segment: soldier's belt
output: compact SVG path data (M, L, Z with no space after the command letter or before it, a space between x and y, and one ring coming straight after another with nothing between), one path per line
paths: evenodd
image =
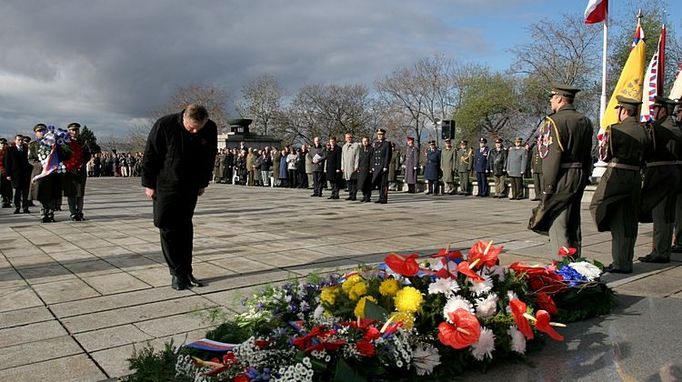
M609 162L611 163L608 163L607 167L621 169L635 171L640 171L641 167L640 166L630 165L614 162Z
M583 168L583 164L580 162L569 162L567 163L562 163L560 164L560 168L564 169L573 168Z
M649 167L668 166L674 166L682 163L678 162L679 161L659 161L657 162L650 162L646 163L646 167L649 168Z

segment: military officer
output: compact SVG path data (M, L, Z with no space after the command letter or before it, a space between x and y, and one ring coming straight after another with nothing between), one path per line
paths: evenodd
M546 117L541 130L541 141L539 145L542 161L543 181L541 201L537 207L533 209L528 228L543 235L550 235L550 256L556 256L561 247L574 247L580 255L581 246L580 209L582 196L589 177L591 173L592 159L591 153L593 128L590 120L575 109L573 102L579 89L565 85L554 85L551 92L550 103L553 113Z
M445 146L441 152L441 158L440 167L442 174L442 180L444 189L443 194L447 193L447 194L451 195L455 192L454 183L454 173L456 169L455 163L456 159L455 149L450 138L445 140Z
M83 214L83 206L87 172L86 165L92 156L89 148L85 141L80 137L80 123L74 122L67 126L70 136L69 146L71 150L71 157L65 162L66 171L63 177L63 190L68 202L71 220L74 221L80 221L85 220Z
M536 142L529 148L531 159L531 172L533 180L534 190L534 197L531 201L539 201L542 193L542 160L539 153L537 142L538 137L537 135Z
M495 140L495 147L490 151L489 158L489 172L494 176L495 194L494 198L501 198L506 197L507 193L506 177L507 171L507 151L503 145L503 141L500 137Z
M599 232L610 231L612 236L612 253L613 263L605 267L605 272L620 273L631 273L634 249L638 228L638 219L640 207L641 183L642 179L640 170L645 161L652 151L652 140L649 132L638 123L640 101L624 97L618 96L619 123L610 127L606 137L608 144L605 161L608 161L607 168L598 185L590 205L590 210Z
M473 149L468 146L468 141L463 139L460 143L460 147L457 152L457 160L456 167L459 178L459 182L460 190L459 195L468 196L472 194L471 189L471 185L469 176L472 170L473 160Z
M666 263L670 262L670 256L675 216L675 210L676 196L681 180L678 162L682 148L682 130L676 126L671 114L677 103L666 98L656 96L653 106L655 120L651 127L654 146L653 152L646 162L642 192L642 198L639 222L646 223L653 222L653 252L643 257L639 257L639 261L651 263Z
M55 171L49 174L31 182L29 192L31 200L38 200L41 204L41 222L46 223L55 222L54 215L54 211L58 209L62 196L62 187L60 174ZM50 152L52 147L40 141L47 130L47 125L40 123L33 128L36 137L35 141L30 142L28 156L29 162L32 166L31 180L43 172L43 164L40 156ZM57 145L57 150L60 150L60 157L64 158L61 145Z
M474 158L473 168L476 173L478 190L477 197L489 197L488 170L488 157L490 151L485 138L479 138L479 149L475 151Z
M416 193L417 174L417 170L419 166L419 158L420 156L418 148L414 144L414 137L408 136L407 139L407 146L405 154L405 160L403 166L405 170L405 181L408 186L408 193Z
M386 130L381 128L377 130L377 139L374 143L373 147L374 151L373 155L372 178L372 188L379 188L379 199L374 203L386 204L388 199L388 167L390 163L392 155L391 143L385 140Z

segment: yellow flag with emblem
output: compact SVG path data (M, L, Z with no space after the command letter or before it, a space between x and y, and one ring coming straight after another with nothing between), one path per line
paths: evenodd
M613 124L618 123L618 113L615 108L618 103L616 97L620 95L633 99L642 100L642 93L644 77L646 56L646 45L644 39L642 28L638 23L633 42L633 47L625 64L613 93L611 97L600 124L600 130L598 136L601 137L608 127Z

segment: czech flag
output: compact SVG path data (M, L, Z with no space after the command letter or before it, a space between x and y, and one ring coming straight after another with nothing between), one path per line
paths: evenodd
M585 24L594 24L602 22L606 20L608 7L608 0L589 0L587 7L584 14L585 20L584 19Z

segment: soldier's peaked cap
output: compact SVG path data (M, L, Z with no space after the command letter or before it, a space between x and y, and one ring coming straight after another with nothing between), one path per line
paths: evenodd
M47 130L47 126L43 123L38 123L33 127L33 131L36 131Z
M498 137L495 141L495 143L503 143L503 139L499 138Z
M67 129L72 130L76 130L80 129L81 125L80 124L76 122L71 122L67 127Z
M385 134L386 132L386 130L382 128L378 128L380 129L377 129L377 134Z
M618 104L615 108L617 109L622 108L632 111L636 111L642 103L642 102L635 99L630 98L618 95L617 98Z
M7 143L7 139L5 138L0 138L0 144L5 144Z
M487 139L482 137L479 139L480 144L481 143L487 143Z
M432 140L428 142L430 143L428 144L432 145L436 145L436 141L434 140Z
M574 98L577 93L581 91L582 90L569 85L559 84L554 83L556 84L552 84L551 92L549 92L553 95L558 95L566 97Z
M679 103L666 97L659 96L655 96L654 99L654 105L657 106L665 106L670 107L674 106Z
M468 141L466 140L461 140L460 143L460 145L464 145L468 144Z

